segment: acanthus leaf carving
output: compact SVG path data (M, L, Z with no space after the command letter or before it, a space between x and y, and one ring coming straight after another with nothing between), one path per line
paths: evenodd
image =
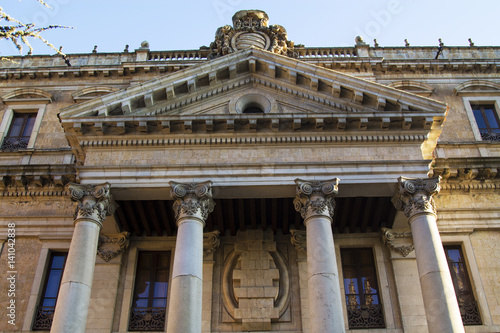
M129 245L129 237L130 233L126 232L115 234L101 234L99 238L97 253L97 255L107 262L114 258L125 251Z
M413 240L411 231L407 230L401 231L397 231L393 229L387 228L382 228L382 240L385 245L390 249L398 253L404 257L408 256L414 249Z
M436 209L433 197L436 194L440 191L440 184L441 176L425 179L412 179L404 177L399 177L396 189L396 193L393 198L392 201L396 209L403 211L407 217L411 217L423 213L433 214L436 215Z
M335 206L334 195L338 194L338 185L339 179L335 178L327 181L308 181L297 179L295 181L297 185L296 190L296 196L293 203L296 211L300 212L302 217L305 219L310 213L319 214L327 214L331 217L333 217Z
M75 222L76 221L81 218L86 218L92 220L100 226L101 226L106 217L112 215L116 209L117 205L110 192L110 184L107 183L98 185L92 185L88 184L84 185L71 183L68 186L69 195L72 201L77 201L78 203L74 215Z
M187 184L183 183L179 183L171 181L170 183L171 187L171 194L174 199L173 208L177 221L181 215L188 215L193 216L199 213L203 221L205 221L210 213L214 210L215 204L212 198L212 187L211 189L212 182L209 181L201 183L191 183Z

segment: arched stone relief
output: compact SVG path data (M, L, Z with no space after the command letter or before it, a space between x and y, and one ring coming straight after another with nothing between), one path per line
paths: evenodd
M75 102L78 103L84 101L93 99L110 93L114 92L118 90L118 88L103 86L98 86L94 87L89 87L78 90L72 93L72 97Z
M400 81L396 81L389 84L389 88L390 87L416 94L418 95L427 97L432 95L434 88L431 86L422 82L406 80L402 80Z
M54 99L52 94L44 90L36 88L21 88L7 93L0 97L2 101L7 104L13 104L20 103L24 104L28 103L47 104L53 102Z
M469 95L473 94L474 95L487 94L485 95L492 94L500 94L500 84L498 83L485 80L469 80L464 82L463 82L454 88L453 93L460 96Z
M239 233L238 237L240 241L235 244L234 250L229 253L223 265L222 282L222 300L224 308L231 317L231 321L241 323L242 331L271 330L271 322L276 322L280 320L290 306L291 290L290 278L291 272L286 258L276 246L272 233L265 233L259 229Z

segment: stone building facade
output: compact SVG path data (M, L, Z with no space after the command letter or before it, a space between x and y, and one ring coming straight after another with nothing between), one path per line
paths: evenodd
M357 37L355 46L311 48L291 42L283 26L271 24L263 11L240 11L234 15L232 24L219 28L211 45L194 50L152 51L146 41L135 51L104 53L17 57L0 67L0 231L1 257L0 332L134 332L139 331L200 332L278 331L283 332L500 332L500 128L500 47L479 46L393 47L370 46Z

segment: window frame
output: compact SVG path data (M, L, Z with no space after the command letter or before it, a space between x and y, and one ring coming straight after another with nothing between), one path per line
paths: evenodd
M463 102L466 110L469 121L471 125L474 137L476 141L480 141L489 142L484 140L483 139L473 111L472 105L493 105L495 109L497 118L500 120L500 96L496 97L497 96L467 96L462 98Z
M448 249L452 250L453 249L459 250L462 260L461 264L466 268L464 273L466 281L467 286L470 290L470 296L472 296L474 302L476 307L478 308L478 312L479 318L480 323L476 324L468 324L464 323L464 326L471 326L482 325L482 321L481 314L479 310L479 306L477 300L471 280L469 270L464 253L461 245L449 244L443 244L443 249L444 247L445 254L452 279L454 287L456 287L456 280L452 277L456 276L452 272L451 265L452 263L447 250ZM457 296L457 301L460 308L460 304L457 293L457 291L455 288L455 293ZM462 315L462 307L460 311ZM455 263L457 262L452 262Z
M38 260L31 290L28 300L24 320L22 326L22 331L25 332L31 331L35 320L37 306L40 303L41 293L44 287L45 279L48 269L51 252L67 253L69 250L70 240L60 241L51 241L53 240L43 242Z
M334 235L334 239L336 258L338 270L340 288L342 300L342 305L344 318L344 322L346 326L346 331L351 331L348 326L348 321L346 301L345 296L344 281L340 251L342 248L372 248L373 258L375 262L375 269L379 284L379 291L380 303L382 306L385 324L385 328L353 329L352 330L360 333L375 330L386 330L397 329L394 316L393 303L396 304L391 293L391 289L395 287L387 274L387 267L390 257L386 256L384 249L379 237L354 238L354 239L346 235ZM381 288L380 286L391 286L388 288Z
M380 284L378 280L374 251L372 247L345 247L340 249L340 256L342 262L343 256L346 252L351 252L355 256L354 261L354 265L348 265L343 262L341 268L343 277L342 282L344 286L344 297L346 304L346 308L350 307L347 304L351 293L346 294L344 276L346 268L354 269L358 286L357 298L359 297L360 304L357 305L360 307L366 307L367 295L375 295L373 294L367 294L362 291L365 287L362 281L362 271L368 268L373 271L373 277L375 281L371 282L376 284L376 295L378 299L378 306L380 307L381 315L381 319L385 321L379 326L351 327L349 317L349 311L348 316L347 325L350 330L355 329L386 329L385 316L380 294ZM361 265L360 260L361 251L369 251L370 255L370 263L367 265Z
M61 270L61 275L57 289L56 301L54 305L54 312L56 306L61 284L64 271L67 261L68 253L59 251L50 251L47 261L47 265L44 276L43 281L43 288L41 288L41 291L35 312L35 315L33 320L32 331L41 331L48 330L45 328L36 328L35 326L37 318L37 314L39 310L42 306L42 302L46 299L45 295L47 290L50 274L52 270L52 266L53 260L55 256L60 256L64 255L64 261L63 266ZM52 325L52 319L50 319L51 323Z
M494 325L484 289L478 265L475 260L474 250L470 239L468 235L451 235L441 234L441 237L443 246L450 245L461 246L464 259L468 271L470 283L472 287L472 291L478 305L479 311L482 321L482 325L467 326L469 327L480 326L490 326Z
M150 278L149 276L151 282L157 282L154 276L156 276L156 272L158 271L158 260L160 254L164 254L168 256L168 261L167 292L165 302L165 314L164 327L160 330L145 329L140 331L164 331L166 327L167 307L169 292L171 272L171 262L172 260L171 251L138 251L136 265L135 270L135 278L133 290L133 298L129 318L129 330L132 331L132 329L130 329L132 316L132 308L137 308L134 306L138 298L136 294L137 290L136 289L137 285L136 285L139 267L139 261L141 254L149 253L154 255L154 263L152 268L150 271ZM150 289L148 294L147 303L148 303L146 308L152 308L155 299L154 295L155 291L155 284Z
M126 265L125 274L125 281L122 293L119 289L117 296L122 294L122 302L118 326L120 332L134 332L129 330L129 323L134 297L134 291L136 279L137 264L140 251L163 251L170 252L170 264L168 281L166 314L165 323L167 323L168 318L168 313L171 290L172 273L175 250L175 237L166 237L166 238L142 240L137 240L130 243Z
M42 120L46 110L46 105L44 104L42 105L17 105L13 107L6 109L0 124L0 151L12 151L2 149L5 139L7 138L11 128L12 122L16 113L36 113L35 123L34 123L30 138L26 148L20 148L14 151L34 149L35 145L35 142L39 132Z

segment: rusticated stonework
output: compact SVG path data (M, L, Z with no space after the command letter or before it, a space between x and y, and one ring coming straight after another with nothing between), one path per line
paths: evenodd
M397 210L402 210L407 217L411 217L417 214L427 213L436 215L436 209L433 196L439 192L440 188L439 183L442 177L437 177L426 179L411 179L403 177L398 178L397 191L392 200Z
M224 321L229 322L236 322L241 323L241 331L271 331L271 322L286 322L290 320L285 314L289 306L291 294L290 277L290 271L287 264L287 260L277 248L277 244L274 240L272 231L265 232L259 230L238 231L238 241L225 262L223 274L223 306L230 317Z
M200 214L204 222L209 214L214 210L215 204L212 198L212 194L211 181L200 183L192 183L188 184L180 183L170 181L171 190L171 194L174 199L173 208L177 220L183 215L193 215Z
M284 27L277 25L268 26L269 17L265 12L258 10L243 10L236 13L233 17L233 27L226 25L217 29L214 42L210 44L211 53L208 58L214 58L252 47L264 49L275 53L292 57L299 57L294 52L294 43L288 40L287 33Z
M334 195L338 194L338 185L339 179L335 178L327 181L313 181L311 182L299 179L294 180L297 184L296 191L296 196L294 200L294 204L296 211L300 212L303 219L305 219L309 214L327 214L331 217L333 217L335 206Z
M75 221L84 218L92 220L101 226L105 218L113 214L117 207L117 205L110 192L110 184L107 183L98 185L84 185L72 183L68 184L69 190L70 199L79 203L78 204L74 216Z

